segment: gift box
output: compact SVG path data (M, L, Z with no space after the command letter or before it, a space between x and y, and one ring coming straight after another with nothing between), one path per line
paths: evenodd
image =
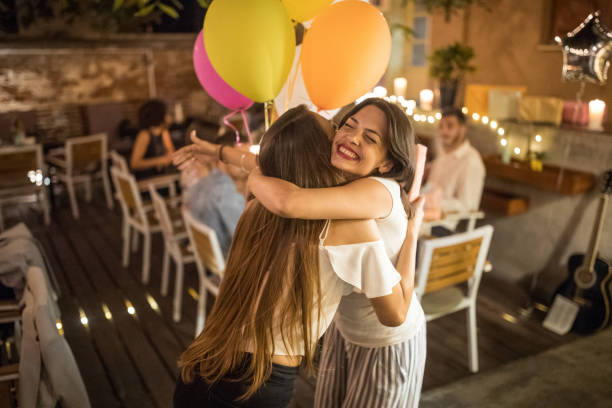
M493 119L499 119L489 114L489 93L492 91L518 92L522 94L526 93L527 89L525 86L515 86L493 85L471 84L466 85L465 96L465 105L470 113L477 113L481 115L487 115Z
M563 105L562 122L576 126L587 126L589 118L589 114L588 103L584 102L579 103L575 100L567 100L563 101Z
M561 124L563 109L563 100L552 97L526 96L521 99L519 110L519 119L521 120L539 123L544 123L557 125L557 126Z
M497 120L517 119L519 115L519 108L522 95L522 91L520 91L494 89L489 91L489 99L488 116Z

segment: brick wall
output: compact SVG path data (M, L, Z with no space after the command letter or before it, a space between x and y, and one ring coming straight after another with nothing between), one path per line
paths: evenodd
M98 113L102 115L111 111L115 122L124 116L133 120L136 107L152 95L167 101L170 109L177 100L183 104L185 115L215 122L226 111L207 95L200 86L193 70L192 59L192 49L195 35L176 35L131 35L115 36L106 40L73 41L69 42L19 41L0 41L0 138L7 139L11 121L17 114L25 121L28 132L36 132L47 138L61 139L89 132L91 122L100 122L95 117Z

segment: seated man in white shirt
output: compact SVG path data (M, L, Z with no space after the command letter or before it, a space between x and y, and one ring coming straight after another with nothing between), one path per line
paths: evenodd
M427 194L426 203L436 206L443 213L460 213L478 210L482 194L486 171L479 152L466 140L466 117L459 109L451 108L444 111L439 125L438 146L441 148L431 167L424 190ZM443 228L432 228L432 234L437 236L447 235L456 228L457 222L446 221Z

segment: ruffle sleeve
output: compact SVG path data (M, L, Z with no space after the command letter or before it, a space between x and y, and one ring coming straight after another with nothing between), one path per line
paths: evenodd
M328 258L333 270L339 278L348 283L370 298L388 295L392 292L392 288L400 281L401 277L388 257L382 240L372 242L322 247Z

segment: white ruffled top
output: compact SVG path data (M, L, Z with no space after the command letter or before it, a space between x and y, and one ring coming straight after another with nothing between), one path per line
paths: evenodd
M397 327L388 327L380 323L368 298L391 294L391 289L399 280L399 275L393 266L396 262L406 234L408 220L401 199L400 186L396 181L377 177L371 177L384 185L392 196L393 206L389 216L376 220L382 240L367 245L359 243L363 256L357 256L354 251L355 260L351 262L351 255L347 253L342 254L334 252L331 257L335 273L356 288L354 292L342 298L334 322L346 341L364 347L372 348L389 346L409 340L425 322L423 310L416 296L412 296L411 303L404 323ZM360 263L360 268L355 266Z

